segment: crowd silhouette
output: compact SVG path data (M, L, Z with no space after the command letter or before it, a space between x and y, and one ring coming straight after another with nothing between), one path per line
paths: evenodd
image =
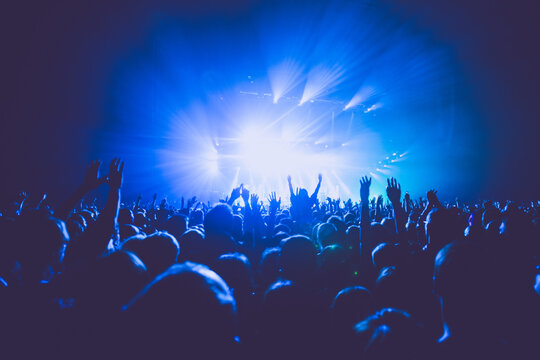
M124 162L118 158L111 160L107 175L100 175L101 161L93 161L87 168L83 182L62 205L51 207L45 195L35 200L25 193L3 208L0 218L0 310L1 352L5 359L23 358L208 359L535 359L539 334L540 266L539 201L466 203L439 201L436 190L428 190L426 198L412 199L394 178L387 180L386 197L370 198L371 178L360 178L360 202L317 197L323 176L311 196L307 189L293 188L291 176L287 179L290 192L290 207L272 192L265 201L241 184L229 196L213 206L191 197L175 207L154 197L145 204L140 196L134 203L121 202ZM102 186L109 187L104 208L84 200L90 192Z

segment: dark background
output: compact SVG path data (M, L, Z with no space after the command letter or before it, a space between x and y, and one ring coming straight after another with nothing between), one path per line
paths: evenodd
M92 1L52 1L44 2L14 1L3 5L0 14L1 58L0 73L1 163L2 201L23 188L30 193L48 191L53 194L72 190L81 178L85 164L94 152L93 136L108 120L104 113L108 98L107 90L119 56L147 37L152 13L161 12L184 18L212 16L236 16L250 11L257 1L137 1L96 2ZM540 16L535 1L492 1L392 0L385 3L407 21L414 21L454 47L471 86L471 91L478 106L478 121L485 124L479 142L487 145L483 174L468 174L482 177L485 183L476 192L477 196L503 198L540 198L538 186L539 125L537 113L540 77L540 40Z

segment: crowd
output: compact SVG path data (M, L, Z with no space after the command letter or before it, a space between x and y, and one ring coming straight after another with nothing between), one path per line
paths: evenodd
M83 182L63 204L51 208L44 197L31 205L26 193L2 209L0 220L0 351L5 359L27 358L208 359L538 359L537 345L540 333L540 286L536 283L540 263L539 202L483 202L474 204L446 203L439 201L436 190L427 191L426 199L412 199L394 178L387 180L386 198L370 198L371 178L360 179L360 203L317 198L322 176L312 196L306 189L295 189L289 176L290 206L284 206L274 192L264 201L241 184L227 198L212 206L193 197L176 208L154 197L151 202L121 203L124 162L114 158L105 176L100 175L101 162L95 161L88 166ZM101 186L109 187L104 208L82 201L87 194Z

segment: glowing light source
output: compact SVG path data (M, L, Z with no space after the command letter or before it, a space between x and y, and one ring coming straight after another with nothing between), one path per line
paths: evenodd
M304 68L292 59L287 59L274 66L269 68L268 73L269 80L273 93L273 100L274 104L278 102L279 99L298 85L301 81Z
M363 103L375 94L375 89L371 87L367 86L365 86L360 89L352 98L349 102L344 108L344 110L350 109L355 107Z
M300 101L299 105L303 104L314 99L325 92L330 90L339 84L344 80L343 76L345 72L341 66L335 65L331 67L327 67L323 65L316 66L308 73L307 80L302 97Z
M368 113L372 111L376 110L382 107L382 104L380 103L376 103L372 105L364 111L364 113Z

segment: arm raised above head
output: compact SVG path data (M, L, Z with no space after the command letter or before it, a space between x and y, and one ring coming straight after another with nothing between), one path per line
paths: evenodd
M317 198L320 188L322 181L322 174L319 174L318 177L318 183L314 192L311 196L312 200L313 199Z

